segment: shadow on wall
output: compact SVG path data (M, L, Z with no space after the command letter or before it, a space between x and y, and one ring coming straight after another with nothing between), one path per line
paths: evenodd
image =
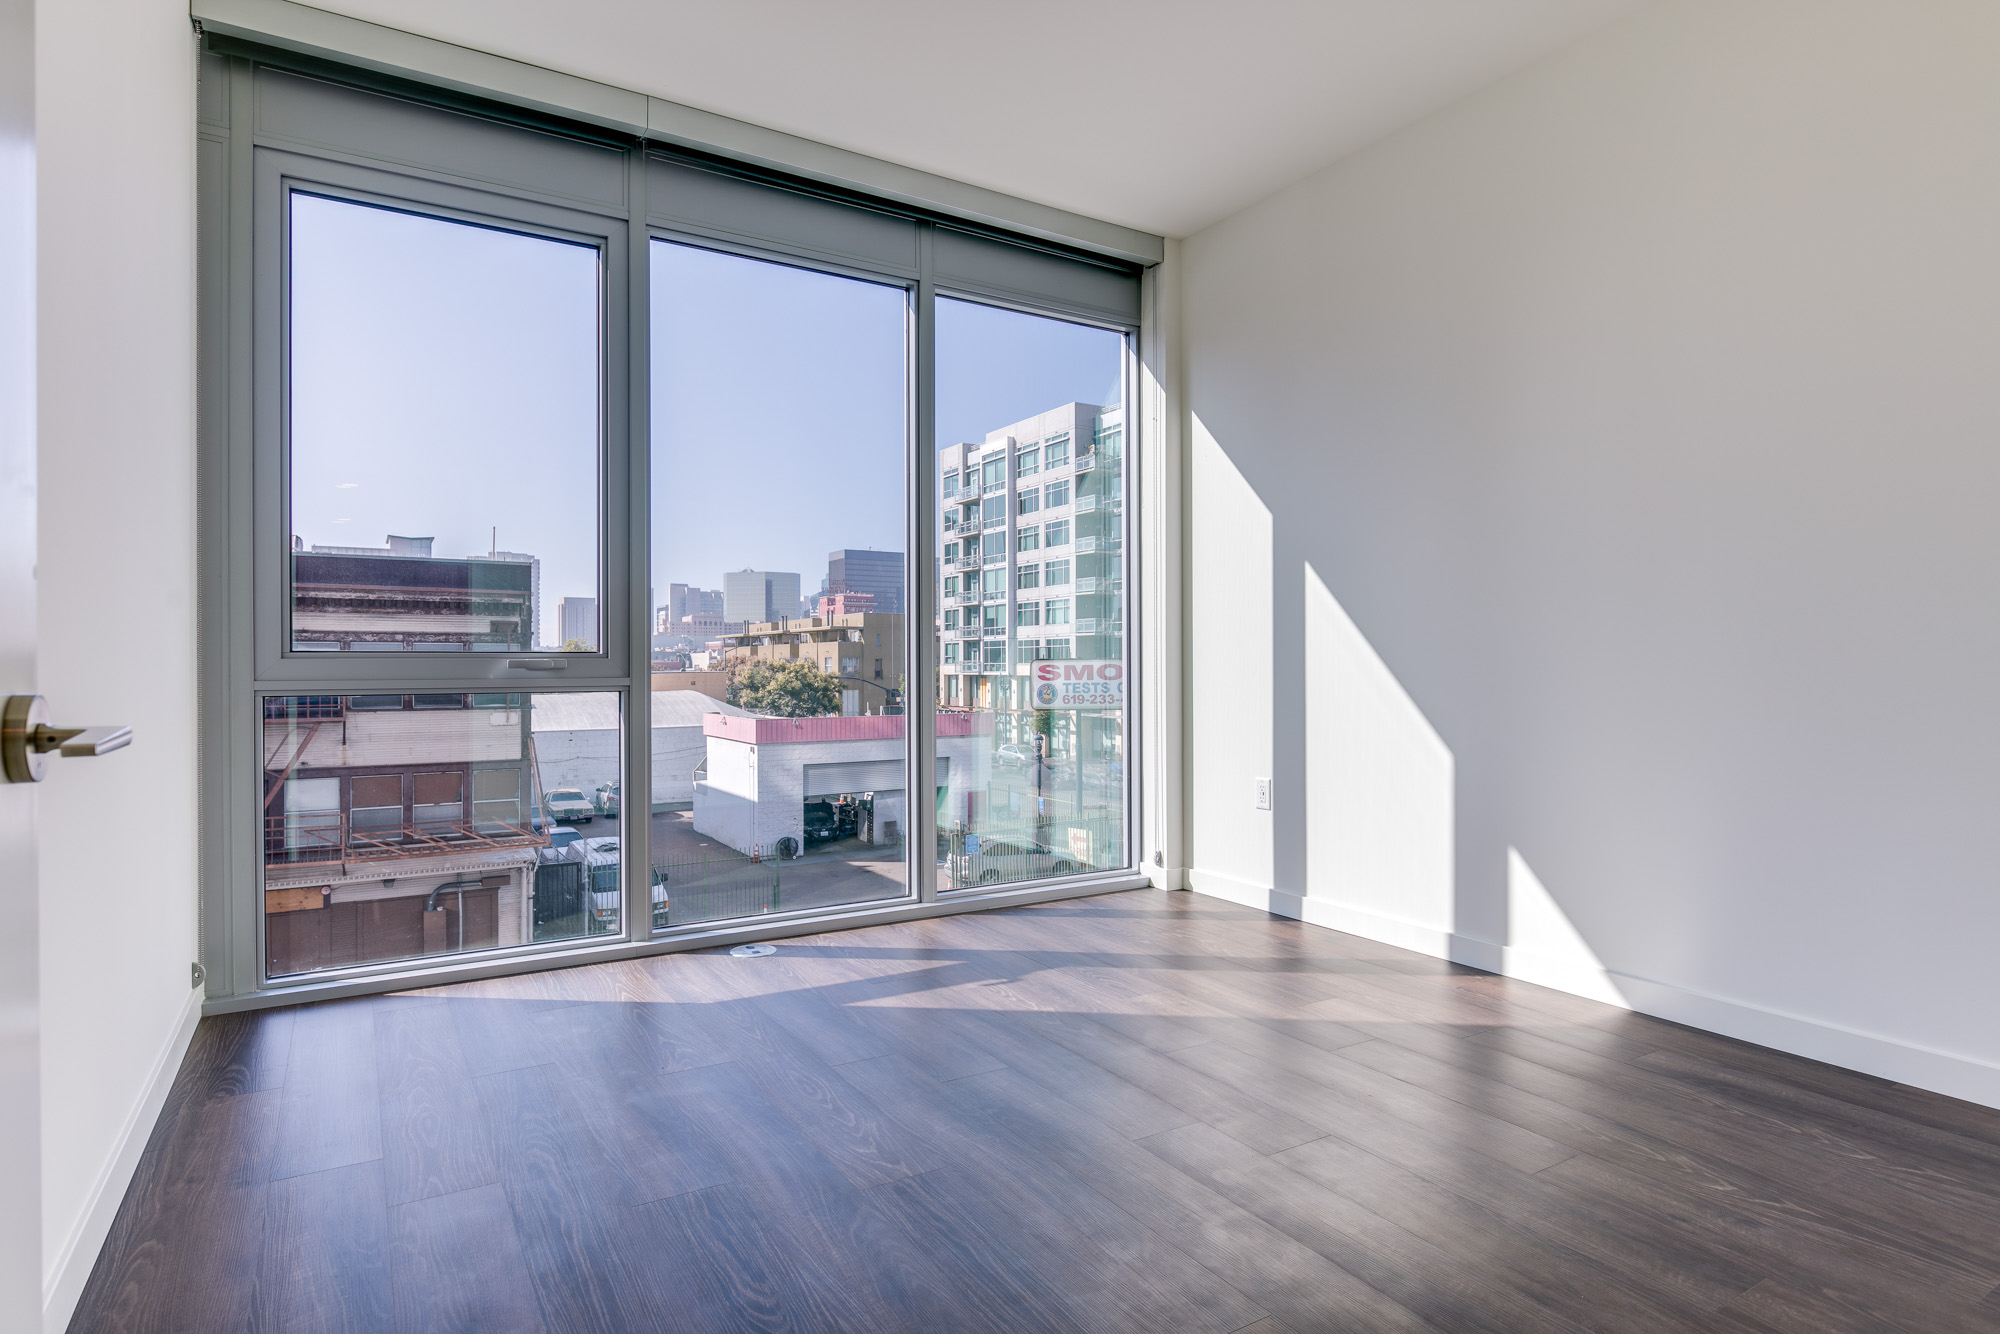
M1461 877L1454 752L1311 563L1299 553L1311 537L1286 531L1198 417L1193 428L1193 495L1205 515L1196 526L1190 585L1194 714L1190 736L1194 795L1190 845L1193 887L1250 906L1623 1006L1628 1004L1591 946L1516 848L1503 843L1505 861ZM1254 808L1258 779L1276 779L1271 811Z

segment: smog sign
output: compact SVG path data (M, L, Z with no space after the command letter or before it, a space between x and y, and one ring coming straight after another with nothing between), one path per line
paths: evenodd
M1031 675L1031 708L1040 709L1120 708L1125 703L1125 668L1123 662L1115 661L1038 661L1033 664Z

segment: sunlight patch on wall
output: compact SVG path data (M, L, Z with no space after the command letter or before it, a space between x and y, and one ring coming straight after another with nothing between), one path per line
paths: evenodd
M1503 971L1507 975L1625 1008L1632 1008L1585 939L1517 850L1508 848L1508 934Z
M1273 657L1273 526L1271 512L1197 415L1191 440L1190 679L1195 695L1189 735L1190 864L1209 877L1213 889L1234 898L1271 889L1273 877L1272 813L1254 810L1251 795L1255 779L1272 775Z
M1305 717L1308 898L1338 905L1353 932L1438 954L1454 918L1454 765L1453 754L1311 565L1305 565Z

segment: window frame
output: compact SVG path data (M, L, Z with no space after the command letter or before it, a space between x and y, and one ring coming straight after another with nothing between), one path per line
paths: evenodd
M650 512L650 243L660 239L901 287L909 294L906 552L937 550L938 457L934 435L935 300L944 296L1115 330L1124 341L1126 442L1143 437L1137 361L1141 324L1140 265L772 170L719 159L695 147L636 139L580 123L210 34L201 57L199 133L201 749L218 800L202 803L203 948L211 1012L684 948L852 922L1099 892L1147 882L1138 862L1143 707L1136 668L1142 638L1137 560L1127 583L1125 854L1117 868L940 900L930 858L909 859L908 899L715 923L651 931L649 821L619 831L625 903L619 935L391 961L274 979L266 977L261 840L252 819L261 808L263 700L280 697L447 694L492 697L602 691L620 700L622 793L650 798ZM600 646L595 654L293 651L289 569L268 556L289 549L289 201L297 192L591 246L599 252L598 587ZM260 81L267 73L360 96L388 117L408 113L417 129L516 137L520 161L581 146L619 156L623 198L615 203L559 188L506 160L397 147L394 156L344 146L340 134L294 133L260 115ZM905 561L907 715L935 718L941 679L936 622L940 592L922 559ZM661 172L700 174L757 196L776 224L768 233L721 216L705 222L660 209ZM832 208L912 230L911 262L863 252L839 226L802 239L792 214ZM909 791L935 785L935 726L907 728ZM910 801L910 846L925 847L935 834L930 801ZM1133 447L1125 454L1128 498L1143 484ZM1137 554L1139 505L1128 505L1124 539ZM1128 305L1105 305L1111 275L1130 289ZM477 816L476 769L460 802ZM517 801L531 806L533 783L523 781Z
M632 628L610 612L630 601L629 568L612 554L628 549L632 531L645 521L632 504L615 505L615 483L631 486L637 461L631 456L630 221L495 188L404 175L386 169L258 146L255 157L254 345L278 352L257 362L252 541L256 551L286 550L291 529L290 200L300 194L590 247L599 254L598 514L596 550L600 645L596 653L553 654L530 649L507 653L398 652L373 654L302 652L292 648L290 561L257 561L254 624L259 682L406 683L406 695L419 683L542 679L551 673L505 665L508 659L560 658L562 682L629 680Z

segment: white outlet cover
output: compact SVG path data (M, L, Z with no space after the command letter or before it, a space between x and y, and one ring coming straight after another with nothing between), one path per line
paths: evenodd
M1268 778L1256 778L1254 782L1254 798L1256 809L1270 811L1273 807L1272 780Z

